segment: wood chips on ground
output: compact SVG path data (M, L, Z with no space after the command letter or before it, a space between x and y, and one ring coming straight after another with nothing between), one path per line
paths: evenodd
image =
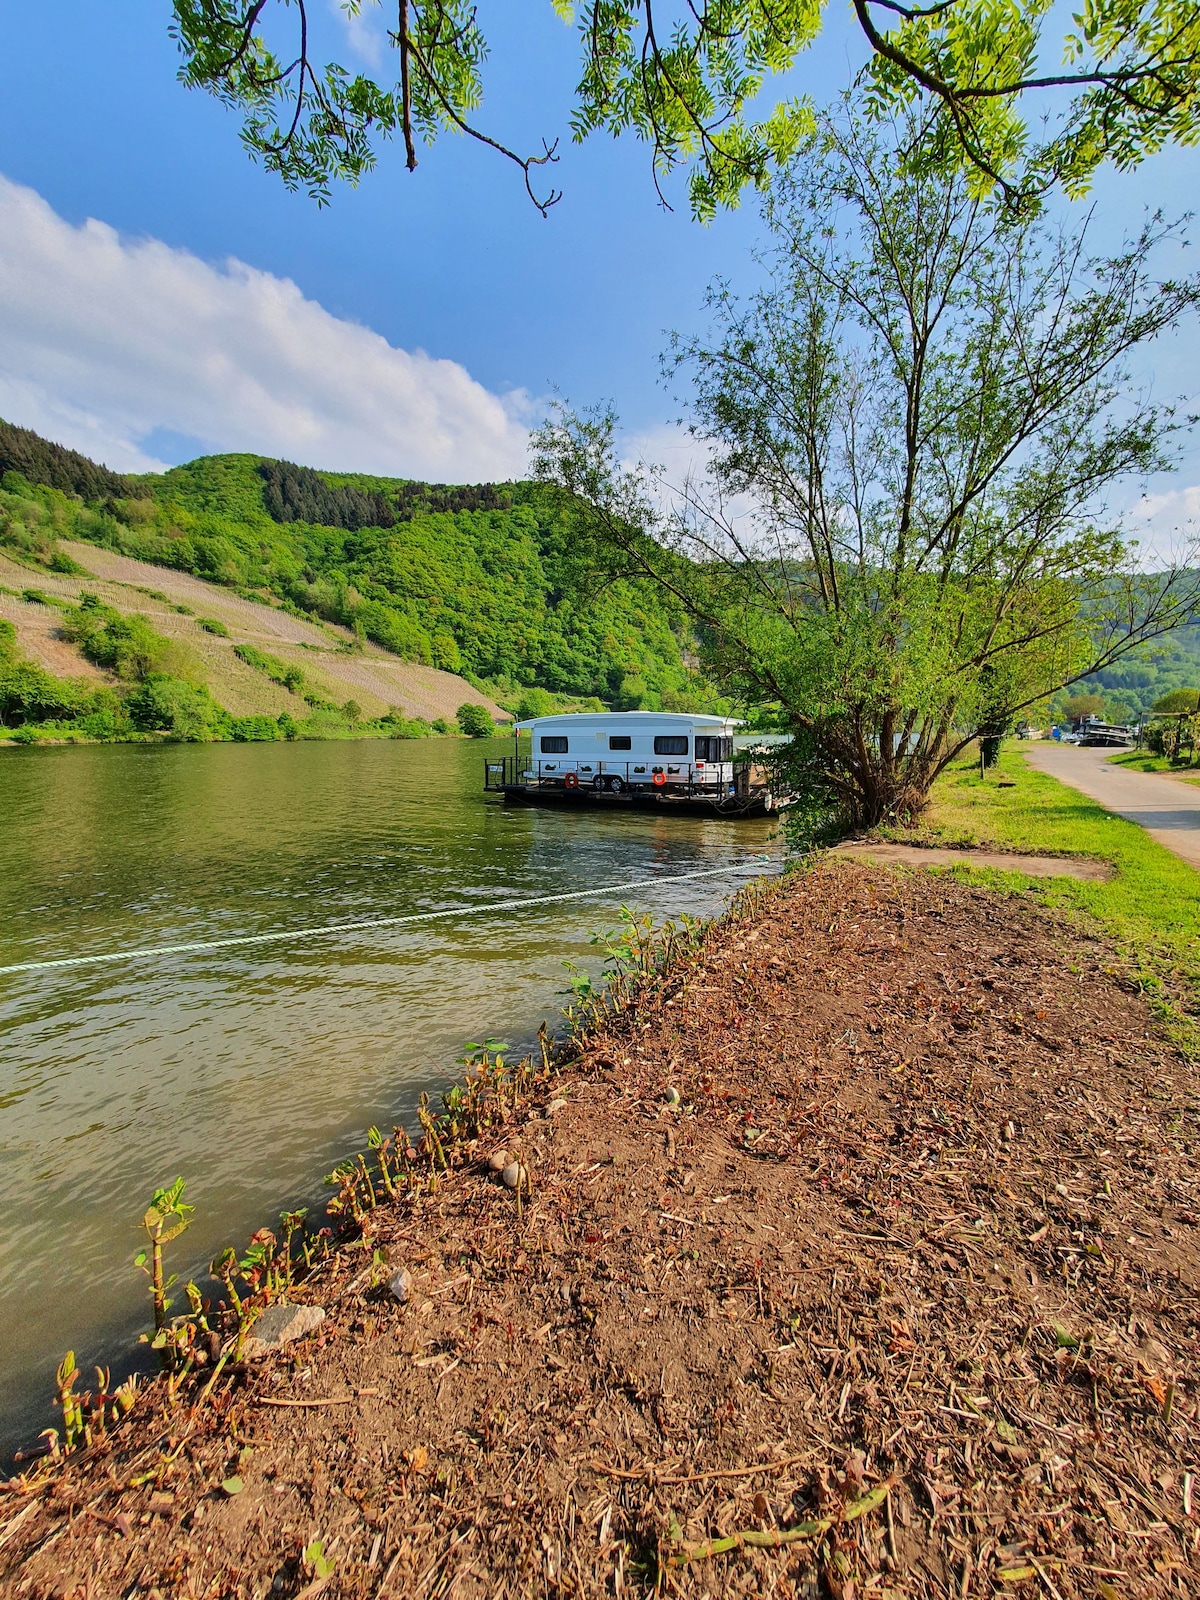
M549 1084L541 1112L508 1133L533 1177L522 1211L480 1161L453 1174L437 1196L372 1214L368 1250L348 1246L299 1292L328 1310L321 1335L223 1379L202 1406L194 1388L167 1420L148 1394L110 1447L0 1497L0 1586L18 1596L352 1597L621 1596L654 1586L671 1595L1136 1597L1198 1593L1196 1104L1188 1074L1102 944L1063 927L1024 897L829 860L778 888L753 917L723 924L699 955ZM413 1293L403 1308L365 1285L374 1249L410 1271ZM708 1554L710 1541L748 1534L759 1540ZM315 1537L333 1571L301 1558ZM816 1535L771 1543L807 1521Z

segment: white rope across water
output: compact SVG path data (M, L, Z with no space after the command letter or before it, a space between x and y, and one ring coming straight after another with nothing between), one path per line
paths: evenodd
M435 920L541 907L560 903L600 897L738 873L753 872L772 858L762 856L719 867L538 897L454 907L448 909L390 917L168 945L27 962L0 966L0 976L12 974L203 952L410 925Z

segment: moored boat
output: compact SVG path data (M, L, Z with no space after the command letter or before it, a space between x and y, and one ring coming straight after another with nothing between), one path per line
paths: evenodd
M705 714L634 711L558 715L533 719L513 725L514 755L485 760L485 789L512 804L559 805L597 804L606 806L666 808L682 812L737 817L771 814L785 802L749 754L734 750L738 720Z

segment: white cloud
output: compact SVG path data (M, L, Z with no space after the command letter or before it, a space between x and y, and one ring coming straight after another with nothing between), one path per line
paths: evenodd
M486 390L458 363L396 348L367 327L334 317L291 282L232 259L217 267L154 239L129 240L95 219L76 227L62 220L39 195L0 176L0 414L98 458L116 470L147 470L158 465L140 444L158 428L187 435L214 452L235 450L281 456L319 467L455 482L521 476L526 463L528 397L519 392L500 397Z
M328 0L328 9L344 27L346 37L352 51L369 67L377 69L381 66L389 48L386 28L379 6L379 0L363 0L357 12L349 11L342 0Z
M1190 485L1176 489L1145 495L1129 507L1124 516L1124 525L1130 536L1138 540L1142 560L1159 563L1168 562L1194 564L1197 557L1197 542L1200 538L1200 485Z

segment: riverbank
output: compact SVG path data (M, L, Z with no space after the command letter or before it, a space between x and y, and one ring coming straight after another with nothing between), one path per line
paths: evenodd
M975 1594L1169 1595L1195 1587L1196 1325L1195 1099L1184 1065L1107 944L1037 907L1028 894L826 860L784 881L745 917L728 919L633 1008L603 1028L431 1194L382 1206L295 1297L326 1313L309 1337L181 1388L171 1411L160 1379L105 1447L46 1469L0 1498L0 1582L24 1596L615 1594L659 1583L669 1593ZM531 1175L520 1202L488 1169L501 1144ZM403 1304L380 1280L405 1272Z

